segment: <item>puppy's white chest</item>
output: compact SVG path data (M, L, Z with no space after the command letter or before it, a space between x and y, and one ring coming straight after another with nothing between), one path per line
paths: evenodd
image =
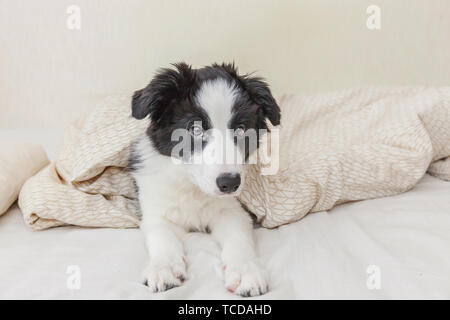
M164 214L166 218L170 221L187 230L191 229L200 230L205 230L214 215L222 213L223 207L221 199L215 199L204 195L201 191L193 190L179 193L173 197ZM229 199L229 201L237 201L234 199Z

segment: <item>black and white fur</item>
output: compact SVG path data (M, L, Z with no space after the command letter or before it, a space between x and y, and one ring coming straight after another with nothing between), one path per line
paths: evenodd
M266 83L259 78L239 75L233 64L214 65L195 70L184 63L178 63L171 69L162 69L145 88L135 92L132 101L132 116L138 119L150 117L152 124L132 148L131 169L139 190L139 198L142 214L141 230L144 232L150 259L145 272L145 283L154 291L164 291L180 285L187 277L187 262L184 256L183 236L191 230L209 231L221 246L225 285L228 290L243 296L253 296L263 294L268 291L268 279L256 256L251 218L236 199L243 187L245 176L245 164L178 164L171 160L171 151L177 142L170 139L174 129L185 129L192 134L194 130L199 136L192 135L192 139L201 139L202 153L206 154L218 148L216 134L228 135L230 130L267 129L267 118L275 127L280 121L280 110ZM238 148L234 137L226 142L237 151L238 158L245 160L253 150ZM202 128L193 128L194 121L201 121Z

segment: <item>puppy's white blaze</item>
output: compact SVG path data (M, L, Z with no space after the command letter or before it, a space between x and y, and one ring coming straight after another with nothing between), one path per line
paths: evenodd
M214 168L216 174L223 172L233 172L240 173L241 169L236 167L236 161L233 161L235 153L239 158L243 158L235 147L231 129L230 131L227 127L232 115L232 109L239 91L235 84L224 79L217 79L204 82L200 88L196 96L197 104L206 111L212 123L213 130L211 130L211 138L204 151L204 155L213 155L216 164L223 164L222 168L218 167ZM207 164L211 164L209 160Z
M232 112L232 108L235 102L236 97L239 92L239 90L234 83L230 83L224 79L217 79L204 82L200 88L196 96L197 103L206 111L212 123L212 126L224 132L231 117Z

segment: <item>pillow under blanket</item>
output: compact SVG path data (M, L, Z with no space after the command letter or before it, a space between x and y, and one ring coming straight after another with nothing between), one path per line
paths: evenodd
M23 141L19 141L12 139L0 140L0 215L6 212L11 205L16 201L22 186L27 179L35 174L50 162L42 146L31 142Z
M270 228L298 220L308 213L330 209L339 203L391 195L406 191L414 186L427 170L435 176L448 180L450 176L450 88L415 87L385 88L376 87L350 90L314 95L284 95L278 100L282 111L282 118L280 130L279 169L275 175L261 175L261 167L255 164L250 167L240 201L257 216L262 225ZM130 175L124 169L127 163L130 145L148 126L147 120L137 121L130 117L130 97L112 97L89 115L77 121L68 129L58 160L27 181L20 194L19 201L26 223L37 230L67 224L101 227L136 227L139 222L136 190Z
M272 176L261 176L258 168L253 168L240 199L261 221L263 226L271 228L301 219L308 213L328 210L338 204L351 201L388 196L404 192L412 188L426 172L445 180L450 180L450 87L442 88L418 87L386 88L378 87L342 91L308 96L286 95L279 100L282 111L280 138L280 168L277 174Z

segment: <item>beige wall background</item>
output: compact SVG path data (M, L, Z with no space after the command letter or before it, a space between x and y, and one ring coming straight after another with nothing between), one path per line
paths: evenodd
M157 68L183 59L197 67L208 63L234 60L243 72L254 71L267 78L275 93L310 93L366 85L399 85L420 84L441 86L450 84L450 0L444 0L258 0L61 0L0 0L0 128L53 128L65 126L67 122L90 110L106 95L133 91L144 86ZM66 27L67 7L73 3L81 8L81 30L70 30ZM381 30L370 30L366 27L367 7L373 3L381 8Z

